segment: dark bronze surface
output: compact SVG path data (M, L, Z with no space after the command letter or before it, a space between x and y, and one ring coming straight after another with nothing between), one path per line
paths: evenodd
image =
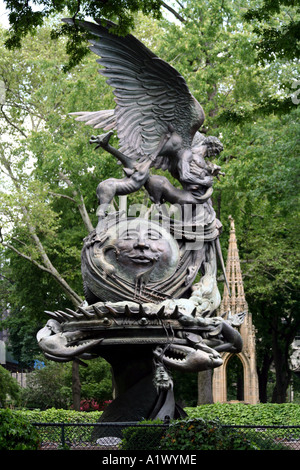
M37 336L40 347L48 358L58 361L82 360L102 356L112 365L116 398L103 415L103 420L119 421L170 416L175 417L183 414L174 401L171 369L177 369L184 372L196 372L214 368L222 364L221 351L240 352L242 344L238 328L243 321L243 315L235 315L226 321L215 315L221 299L217 284L217 259L219 258L226 279L219 240L222 225L216 217L211 200L214 178L223 175L221 168L209 160L220 153L224 147L216 137L206 137L199 132L205 118L203 109L190 92L184 78L171 66L156 56L132 35L121 37L110 33L111 23L81 21L80 25L93 35L91 50L99 57L100 73L107 77L107 83L112 87L116 103L116 109L73 113L77 120L104 131L101 135L91 136L90 142L112 154L123 166L125 178L119 179L112 177L100 182L97 188L98 205L98 225L84 240L82 252L82 275L86 302L74 310L47 312L51 318ZM113 197L134 193L142 187L146 189L156 214L152 217L129 217L127 213L109 210ZM109 143L115 131L119 140L118 150ZM179 184L173 185L162 171L167 171ZM73 24L73 19L65 19L66 23ZM161 169L160 174L155 174L154 169Z

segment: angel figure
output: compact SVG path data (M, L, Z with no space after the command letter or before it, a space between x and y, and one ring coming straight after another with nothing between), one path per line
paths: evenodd
M108 78L107 82L114 90L116 109L91 112L76 112L77 120L109 132L98 136L92 136L90 142L102 147L112 154L123 164L125 175L123 179L110 178L98 184L97 193L99 205L98 216L103 217L114 196L128 194L136 191L144 185L148 191L152 200L158 202L162 200L181 203L202 203L208 200L212 193L212 177L221 174L218 167L212 168L210 163L205 162L204 157L219 153L222 149L222 144L215 138L205 139L199 131L205 117L202 107L189 90L185 80L174 68L158 57L132 35L121 37L113 34L108 30L114 23L108 22L105 27L100 20L95 23L80 21L79 24L93 35L91 50L101 58L96 61L104 67L99 72ZM177 189L164 177L159 179L150 175L150 168L168 170L181 184L183 189ZM109 139L115 130L119 140L119 150L109 145ZM63 21L73 24L72 18Z

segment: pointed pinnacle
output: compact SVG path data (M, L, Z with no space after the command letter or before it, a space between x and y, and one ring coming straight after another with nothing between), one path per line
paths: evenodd
M171 313L171 317L176 319L179 318L179 310L178 305L176 305L174 310L172 314Z
M159 310L157 313L157 315L159 318L163 318L164 314L165 306L163 305Z
M142 304L139 304L139 316L143 316L142 317L146 315L144 308Z

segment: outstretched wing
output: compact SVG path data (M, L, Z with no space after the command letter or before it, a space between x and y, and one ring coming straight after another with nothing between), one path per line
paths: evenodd
M90 125L97 129L98 128L105 130L116 130L116 119L113 108L112 110L105 110L90 112L78 112L70 113L70 115L74 115L79 116L75 119L78 121L84 121L88 125Z
M113 24L107 21L107 27L102 26L100 22L94 23L83 21L78 23L96 37L91 40L92 46L89 48L101 58L96 61L104 67L99 72L108 78L106 82L114 88L116 106L115 110L108 110L91 113L79 113L78 119L92 125L97 128L101 127L106 130L115 128L119 139L120 151L134 160L156 154L161 138L168 132L169 126L183 138L183 145L190 146L194 135L204 121L204 113L202 107L190 92L184 78L171 66L159 58L132 35L121 37L109 32L109 27ZM67 19L66 22L72 23L73 20Z

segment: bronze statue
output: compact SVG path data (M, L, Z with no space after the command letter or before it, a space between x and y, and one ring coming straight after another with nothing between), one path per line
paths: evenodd
M110 21L104 27L101 21L94 23L83 21L79 24L93 35L91 50L101 58L97 60L104 68L100 70L114 90L116 109L75 113L76 119L103 131L101 135L91 137L90 142L114 155L124 167L124 179L110 178L99 183L97 190L99 206L97 227L85 238L82 251L82 273L86 302L76 310L46 312L52 317L38 335L38 342L47 357L59 361L91 359L102 355L112 366L116 398L103 414L103 421L131 421L143 418L176 417L185 414L174 402L171 369L194 372L215 368L222 364L220 351L240 352L242 344L238 328L243 320L243 316L235 316L226 321L215 314L221 299L217 284L217 259L224 268L219 241L222 226L212 206L213 178L223 174L220 167L208 160L223 150L221 142L215 137L204 137L199 131L204 121L204 110L190 92L184 79L174 68L156 56L132 35L121 37L110 33ZM108 211L114 196L129 194L139 190L144 185L156 210L152 218L130 217L127 213ZM152 169L168 170L181 186L176 188L165 175L153 174ZM109 142L115 131L119 140L119 149L112 147Z

